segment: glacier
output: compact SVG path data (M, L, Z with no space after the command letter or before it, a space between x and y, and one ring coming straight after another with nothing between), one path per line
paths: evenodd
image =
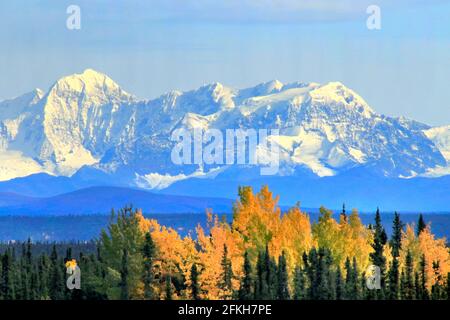
M392 117L376 113L361 96L340 82L331 82L323 84L299 82L284 84L277 80L242 89L231 88L219 83L208 84L188 92L172 91L150 100L140 99L122 89L119 85L106 75L89 68L82 73L70 75L57 80L46 92L36 89L19 97L0 102L0 182L40 173L56 176L91 179L93 184L111 181L118 185L161 190L179 181L194 179L214 179L218 176L243 179L257 178L256 170L240 165L224 166L190 165L178 166L171 162L170 153L173 147L170 137L173 131L180 128L190 129L197 128L225 130L230 129L279 129L280 135L274 138L280 149L280 177L308 176L317 178L339 176L358 169L379 177L409 179L417 177L441 177L450 174L450 126L434 128L411 119Z

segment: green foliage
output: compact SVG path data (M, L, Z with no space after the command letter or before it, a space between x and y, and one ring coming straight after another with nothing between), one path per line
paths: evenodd
M253 271L251 263L249 257L248 251L246 251L244 255L244 266L243 264L244 271L244 275L240 285L238 296L240 300L249 300L253 299L254 295L255 295L254 290Z
M155 257L156 253L156 248L150 233L148 231L145 235L144 245L142 250L143 260L143 272L144 294L144 299L154 299L155 295L153 285L154 287L154 280L153 261Z

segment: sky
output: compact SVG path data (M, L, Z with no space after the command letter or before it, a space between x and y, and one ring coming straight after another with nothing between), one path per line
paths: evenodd
M340 81L361 95L376 112L394 116L404 116L432 125L450 125L450 1L440 0L174 0L127 1L73 0L3 0L0 4L0 100L17 96L38 87L46 90L59 78L91 68L107 74L126 90L140 98L150 99L172 90L190 90L207 83L220 82L230 87L241 88L276 79L285 83L297 81L326 83L332 81ZM381 30L370 30L366 27L367 7L374 4L381 8ZM81 30L69 30L66 26L68 5L78 5L81 10Z

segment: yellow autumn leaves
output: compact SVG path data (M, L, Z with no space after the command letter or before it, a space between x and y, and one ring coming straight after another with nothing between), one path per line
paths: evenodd
M183 238L172 228L162 226L155 220L148 220L138 213L139 227L143 233L149 231L157 249L157 257L154 262L155 273L159 279L164 279L168 274L172 277L182 275L178 281L183 281L186 289L191 287L190 271L194 262L199 270L199 284L201 288L201 299L223 299L231 296L230 292L224 292L219 284L222 276L221 260L226 245L234 276L232 283L233 290L238 290L243 276L244 253L248 252L251 262L256 263L257 254L268 246L270 255L277 259L284 251L287 262L287 269L292 278L295 267L302 265L302 254L313 248L325 247L330 250L334 265L343 268L347 257L352 261L354 257L361 273L370 265L370 254L373 250L373 230L363 224L356 210L347 215L342 214L335 220L331 211L321 207L318 221L313 223L307 213L302 212L299 207L294 207L282 214L278 204L278 197L274 197L267 186L256 193L249 187L239 188L239 198L234 205L232 223L223 220L208 210L208 232L199 225L195 231L195 237L189 235ZM413 256L416 271L418 270L421 257L425 255L428 289L435 281L443 281L450 269L450 258L445 239L435 239L429 227L418 236L414 233L413 226L407 226L403 233L400 260L401 267L405 264L405 257L409 250ZM187 299L191 298L190 288L175 293L173 298ZM388 265L392 260L388 243L384 251ZM160 298L164 298L164 291L160 288L154 288ZM438 274L432 264L439 260Z

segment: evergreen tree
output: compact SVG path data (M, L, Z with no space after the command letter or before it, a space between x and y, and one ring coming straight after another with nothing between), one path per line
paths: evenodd
M415 272L414 277L414 287L415 295L416 299L421 300L422 298L421 287L420 280L420 276L418 272Z
M446 290L447 301L448 300L450 300L450 272L448 272L447 275Z
M416 231L416 235L419 236L421 232L425 230L426 228L426 224L425 222L422 214L420 214L419 217Z
M385 293L385 283L386 265L386 261L385 257L383 253L384 246L387 241L387 236L385 231L381 223L381 218L380 213L378 207L377 209L375 219L373 248L374 250L370 255L371 262L376 266L380 268L380 278L381 289L377 291L377 298L384 299Z
M389 272L389 287L388 298L391 300L395 300L399 299L400 289L399 287L400 283L400 274L399 267L400 269L398 257L394 257Z
M345 267L346 273L345 286L345 290L347 299L353 300L357 300L361 298L360 285L358 273L358 269L357 265L356 258L353 258L353 263L350 263L350 259L348 257L346 260Z
M351 300L355 299L354 292L354 286L353 272L351 264L350 259L347 257L344 268L345 268L346 275L345 282L345 296L346 298Z
M415 292L414 279L413 260L411 252L408 250L405 263L405 294L404 299L409 300L415 299Z
M402 229L403 227L401 220L400 219L400 215L396 212L394 213L393 228L392 237L390 243L392 250L392 256L395 257L399 257L401 248Z
M144 245L142 250L143 258L143 266L144 270L143 272L144 294L144 298L148 300L150 299L154 299L153 280L154 282L153 261L154 258L156 249L155 250L155 245L152 238L150 233L148 231L145 235Z
M420 261L420 285L419 283L420 289L420 297L418 297L419 299L424 300L429 300L429 294L428 290L426 286L427 280L426 268L426 264L425 255L423 254Z
M191 288L192 298L195 300L200 300L200 291L199 278L198 280L199 274L198 269L196 264L194 263L191 268L190 274L191 280Z
M288 283L289 279L288 280L287 264L285 254L283 250L283 254L279 256L278 267L278 282L277 299L282 300L289 300L290 298L289 287Z
M347 221L347 215L346 213L345 202L342 207L342 211L340 215L343 220L346 221Z
M226 245L224 245L223 253L221 263L222 274L222 278L219 284L220 289L224 292L223 293L222 299L227 299L232 297L232 280L234 276L233 273L231 261L228 256L228 249Z
M407 286L406 275L403 269L400 276L400 296L402 300L406 300L407 293Z
M53 246L50 258L51 262L51 271L49 289L50 298L53 300L60 300L64 299L65 293L65 284L64 269L63 271L64 266L58 258L57 250L56 249L56 245Z
M354 291L355 299L361 299L361 289L360 285L358 267L356 257L353 257L352 271L353 273Z
M319 300L327 300L332 298L333 293L331 287L332 283L330 277L330 265L331 259L330 254L328 250L323 248L319 248L318 255L318 259L316 268L317 270L317 280L316 278L317 287L316 298Z
M304 271L301 267L297 266L295 269L294 278L294 299L297 300L303 300L307 299L306 277Z
M402 230L403 226L398 213L396 211L394 215L392 236L390 241L391 247L391 251L393 260L388 273L388 281L389 289L387 293L389 299L393 300L397 300L399 297L399 291L400 273L399 269L400 267L398 259L400 254L401 246Z
M0 290L0 299L5 300L11 300L15 299L15 292L13 274L13 266L11 254L8 248L3 255L1 261L1 267Z
M40 257L39 266L38 264L39 286L39 299L48 299L49 297L49 285L50 279L49 275L50 271L50 262L48 257L45 253Z
M122 265L120 271L120 296L121 300L128 300L129 298L129 284L128 279L129 275L128 266L129 268L128 261L128 253L127 249L123 249L122 258Z
M265 252L261 252L258 254L257 267L257 279L255 291L255 299L266 300L271 300L276 298L277 290L277 279L276 264L270 256L269 253L268 246L266 246Z
M170 275L167 275L165 281L165 300L172 300L173 294L172 282L171 277Z
M435 282L432 286L431 295L432 300L438 300L442 299L443 295L442 281L442 277L440 273L440 265L439 261L434 261L433 264L433 269L435 276L436 281Z
M253 288L253 277L252 275L253 273L251 264L247 250L244 255L244 266L243 264L244 272L244 276L241 282L240 288L239 291L239 295L238 295L240 300L250 300L254 297Z
M336 300L344 300L346 296L346 293L344 280L342 276L342 272L340 266L337 267L336 276Z

